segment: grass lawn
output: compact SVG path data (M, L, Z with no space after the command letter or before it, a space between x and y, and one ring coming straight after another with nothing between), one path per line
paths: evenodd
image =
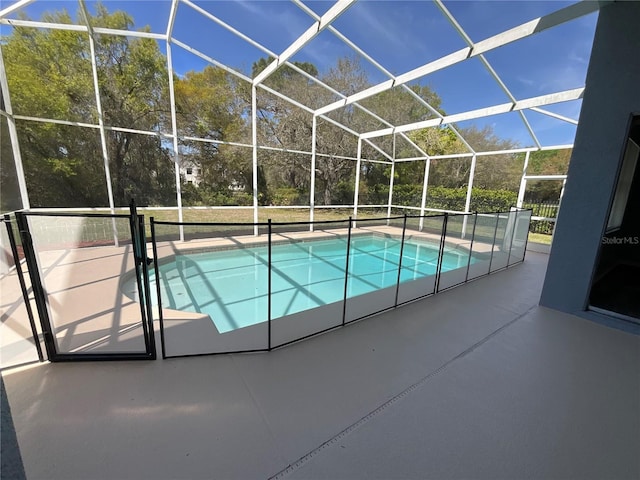
M89 243L108 241L113 238L112 219L91 217L86 218L56 216L53 210L50 217L37 217L32 220L34 233L44 243L60 244ZM198 223L253 223L253 208L194 209L184 208L182 221ZM266 223L270 218L274 223L309 222L309 208L263 208L258 209L258 223ZM253 235L253 226L207 226L184 227L185 237L199 237L203 234L218 235L231 232L235 235ZM495 216L479 216L475 228L476 237L491 240L496 232L499 241L504 235L507 224L506 217L502 219L495 231ZM178 222L178 210L165 209L151 210L139 208L139 213L145 216L146 232L147 239L151 237L150 218L152 217L157 221ZM353 215L353 209L349 207L343 208L316 208L314 212L314 221L318 222L336 220L344 220ZM386 208L359 208L358 220L386 218L387 212ZM463 228L464 216L450 217L447 229L447 236L459 236ZM424 221L424 230L439 234L442 230L443 217L439 216ZM174 238L179 234L178 226L158 225L155 230L160 237ZM124 217L116 220L118 235L121 241L127 241L130 237L128 222ZM529 233L529 241L547 244L551 244L551 236L539 234ZM411 217L407 224L408 229L414 230L418 228L419 220ZM473 216L467 216L466 234L473 232ZM290 228L297 231L308 227L303 225L287 227L275 227L275 232ZM128 210L118 209L116 213L127 214ZM393 223L401 227L402 219ZM266 233L265 227L261 227L260 233Z
M538 243L550 245L552 240L552 236L550 235L535 233L529 233L528 240L529 242L533 242Z
M227 209L183 209L183 222L212 223L243 223L252 224L254 220L252 208L231 208ZM300 222L309 222L309 209L281 208L260 208L258 212L258 223L266 223L270 219L275 223ZM184 227L185 238L199 237L206 232L214 236L227 232L236 235L253 235L253 226L222 226L200 226ZM337 209L314 209L314 222L334 220L344 220L353 215L353 208L341 208ZM178 212L170 210L153 210L145 211L139 208L139 213L144 214L147 238L150 238L149 218L153 217L155 221L178 222ZM386 218L386 209L358 209L358 219L381 218ZM158 225L155 230L159 237L176 238L179 231L177 226ZM281 231L282 228L309 229L305 226L280 227L279 230L276 225L276 231ZM265 233L267 227L261 227L260 232Z
M253 223L253 208L243 209L239 208L219 209L183 209L183 222ZM267 222L269 218L274 222L309 222L309 209L301 209L259 208L258 222ZM354 213L352 208L328 209L318 209L314 209L314 221L335 220L344 220ZM149 210L139 209L139 212L145 215L146 219L153 217L157 221L178 221L178 212L174 210ZM376 209L358 209L358 218L386 218L386 210Z

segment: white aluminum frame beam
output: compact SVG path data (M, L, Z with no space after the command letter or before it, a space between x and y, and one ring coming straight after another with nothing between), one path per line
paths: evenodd
M176 45L215 66L222 69L228 73L237 77L251 84L251 79L242 73L237 71L210 57L196 49L172 37L169 40L169 42Z
M23 8L31 3L36 0L19 0L13 4L8 7L1 10L0 11L0 19L4 18L4 17L9 15Z
M171 135L159 132L147 132L106 126L103 121L96 125L56 120L37 119L32 117L23 117L24 119L65 124L99 129L103 136L105 130L127 131L149 135L157 135L173 139L176 162L176 183L178 198L178 207L180 220L182 215L178 162L178 138L176 125L175 100L173 89L173 72L171 66L171 42L199 56L209 62L246 81L264 88L260 83L281 65L285 64L319 84L344 98L336 103L340 103L339 107L353 103L362 110L391 127L390 129L385 129L386 134L394 134L394 153L391 157L368 139L383 135L371 135L375 132L368 132L362 135L327 117L323 113L319 113L321 109L315 110L314 123L317 122L317 116L349 132L358 137L358 173L362 161L370 161L376 163L390 163L393 169L395 162L395 134L399 134L404 138L421 153L426 157L415 157L415 159L400 159L396 161L425 160L425 171L429 168L430 158L443 158L448 156L439 156L430 157L405 135L405 131L413 130L413 128L405 129L409 125L394 127L384 120L355 102L398 85L401 86L435 114L440 117L435 125L448 125L460 139L470 151L470 153L453 155L449 158L471 157L475 158L476 153L451 124L455 121L461 121L464 117L475 118L501 113L501 106L490 107L486 109L444 117L435 110L429 104L406 85L411 79L411 75L418 75L417 79L427 73L418 74L420 70L425 71L425 67L441 65L436 69L444 68L448 62L455 60L456 63L468 57L479 56L485 66L512 101L508 111L517 111L525 123L536 143L537 148L527 149L515 149L497 152L477 152L477 155L484 155L506 153L517 153L521 151L549 150L555 147L541 147L527 121L522 110L528 108L574 124L578 122L571 119L539 109L535 106L527 106L526 99L519 102L515 100L499 77L484 58L483 53L552 27L561 24L592 12L600 8L599 4L595 5L584 2L576 4L501 33L493 37L484 40L474 45L470 43L469 48L459 51L406 73L396 78L352 42L330 25L336 18L353 4L354 0L340 0L323 16L317 18L316 23L291 44L279 57L275 55L257 42L226 24L193 3L189 0L182 0L182 2L214 21L249 43L276 58L259 76L252 80L248 77L205 55L175 39L171 38L172 27L179 0L173 0L167 34L98 28L92 29L97 33L158 39L167 41L167 54L170 73L170 86L173 134ZM371 88L347 97L337 92L327 85L293 65L288 60L325 28L329 29L349 46L363 56L391 78L390 82L384 82ZM18 26L27 26L37 28L55 28L67 30L86 31L91 35L91 26L87 20L87 26L78 25L52 24L40 22L6 19L1 18L32 2L34 0L23 0L0 12L0 24L6 24ZM391 161L370 160L362 158L362 140L367 143ZM257 144L257 137L251 146L254 151L254 168L257 164L257 149L261 148L277 150L287 150L270 147L262 147ZM297 103L285 95L271 92L299 107L303 108L302 104ZM297 0L293 1L309 13L310 9ZM468 56L459 59L460 52L468 50ZM425 175L425 182L423 189L426 195L428 175ZM326 154L299 152L309 155L326 156ZM354 214L357 214L357 194L354 203ZM254 89L251 101L255 104L256 94ZM208 139L198 139L189 137L189 139L199 141L211 141ZM255 213L254 217L257 222L257 205L254 205ZM309 113L314 112L307 107L303 109ZM254 184L257 179L257 172L254 172ZM255 113L251 121L255 124L256 118ZM557 146L561 148L570 148L570 146ZM10 114L6 117L19 118ZM221 143L236 144L232 142L218 142ZM437 5L442 5L440 1L436 0ZM91 55L95 62L95 54ZM610 2L599 2L605 4ZM541 105L553 103L549 102ZM256 130L254 125L254 134ZM357 183L356 192L358 187Z
M469 179L467 187L467 192L465 202L465 207L464 211L468 213L470 208L471 199L472 193L473 183L477 161L477 155L473 155L472 158L470 170L469 175Z
M421 217L419 221L419 231L422 231L424 226L424 217L428 192L428 183L430 168L431 159L427 158L425 162L424 176L423 181L423 187L421 199L420 214Z
M90 21L90 17L85 5L84 0L79 0L80 9L84 18L87 28L89 42L91 63L97 114L98 114L98 120L101 145L109 205L111 214L115 214L115 208L112 181L109 162L109 156L107 146L106 132L104 126L104 119L100 92L96 57L94 33ZM119 237L115 218L112 218L112 229L115 247L119 246Z
M99 129L100 125L71 121L19 115L13 115L0 111L0 115L17 120L32 121L42 123L49 123L80 127L82 128ZM174 135L156 131L145 131L121 127L105 126L103 127L108 131L118 131L151 136L156 136L173 140ZM234 146L246 148L253 148L253 144L249 144L188 136L182 136L183 140ZM295 150L286 148L258 145L258 149L277 151L307 155L311 155L310 151ZM331 157L340 159L356 161L357 157L353 157L338 155L334 155L322 153L316 153L316 157ZM363 161L367 161L375 163L391 164L390 161L363 159Z
M200 7L188 0L181 0L182 3L190 7L209 19L271 57L278 57L275 53L254 40ZM252 79L234 70L189 46L172 38L172 41L187 50L199 56L203 59L252 84ZM314 114L314 110L290 98L283 94L272 89L261 83L259 87L300 108L310 113ZM335 94L344 96L319 80L301 69L287 60L286 65L307 78ZM321 118L352 134L357 137L359 133L334 120L329 117L322 115ZM362 107L359 108L372 115L372 113Z
M315 77L311 75L292 63L288 62L285 64L295 71L299 73L309 80L323 87L332 93L340 97L345 98L348 97ZM393 125L378 115L359 104L355 102L354 107L369 115L380 122L390 127L394 126ZM354 135L359 136L361 132L356 132L325 115L317 115L315 111L314 112L318 117L333 123L337 126L353 133ZM414 144L415 147L423 154L422 150ZM367 141L372 147L377 148L373 145ZM407 136L407 140L412 143L412 142Z
M320 118L357 137L360 135L359 133L334 120L327 116L316 116L314 110L306 106L267 86L263 84L258 85L258 89L259 88L266 91L271 94L278 97L287 102L299 108L312 115Z
M427 75L462 62L467 59L495 49L524 38L599 10L603 4L612 2L598 2L582 1L547 15L533 20L488 38L475 44L473 48L469 47L464 48L398 76L395 81L391 80L385 81L350 96L343 100L337 101L316 110L316 114L325 114L395 87L420 78Z
M316 165L316 145L317 123L317 117L313 114L312 123L312 135L311 156L310 179L310 191L309 204L310 210L309 217L309 221L312 222L314 221L315 193L315 181L316 177L315 173ZM310 223L310 231L313 231L313 225L314 224Z
M522 208L526 187L527 180L526 179L527 172L530 156L530 151L526 152L524 163L518 195L516 204L517 208Z
M264 46L213 15L207 11L187 0L181 0L182 3L192 8L204 16L245 41L269 56L276 58L277 54ZM243 74L234 70L189 46L172 38L173 43L179 44L183 48L199 56L206 61L218 66L252 84L252 79ZM298 67L287 60L286 65L309 80L340 96L346 97ZM261 83L259 87L271 92L283 99L308 111L314 114L314 110L307 107L303 107L292 99L281 93L277 93L273 90ZM326 120L356 136L360 134L325 115L319 117ZM359 107L367 113L374 115L362 107Z
M8 25L14 27L40 28L82 32L88 32L89 28L85 25L52 23L28 20L8 19L0 19L0 24ZM93 31L98 34L105 34L117 36L124 36L144 38L160 40L166 40L166 35L149 32L128 30L113 29L101 27L94 27Z
M395 80L395 76L378 62L339 31L332 24L327 29L353 50L364 58L390 79ZM405 84L401 87L432 113L438 117L442 117L441 113L430 105L427 101L420 96ZM315 20L321 19L315 12L299 0L292 0L296 5ZM416 143L403 133L400 135L407 140L420 154L427 155ZM453 127L451 127L452 130L461 141L470 151L474 151L460 133ZM362 107L356 103L362 110L368 113L373 113ZM385 120L379 117L377 118L388 124Z
M399 163L416 161L420 161L425 160L432 157L426 156L413 157L403 158L399 158L395 159L395 163ZM474 155L470 153L469 153L469 155Z
M393 163L394 162L374 159L362 158L362 161L365 162L383 164L388 165L392 165Z
M277 55L262 45L218 18L199 6L188 0L180 0L182 4L186 5L195 10L203 16L216 23L233 34L265 53L275 58Z
M573 144L564 144L560 145L544 146L540 148L533 147L517 148L507 150L487 151L476 152L477 156L501 155L506 154L513 154L537 151L562 150L573 148ZM458 154L437 155L429 158L433 159L440 159L455 158L470 157L474 154L464 153Z
M357 150L357 159L355 181L354 189L353 212L353 218L357 219L358 204L359 190L359 185L361 165L362 145L362 139L358 137ZM353 223L354 227L355 227L355 222Z
M174 167L176 187L176 193L178 217L178 222L183 223L183 213L181 193L180 168L180 162L178 138L177 127L177 119L175 101L174 74L172 58L172 54L171 37L178 5L178 0L172 0L171 8L167 26L166 39L166 50L170 100L171 120L173 140L173 147ZM184 228L180 226L179 231L180 241L184 241Z
M411 131L426 128L446 125L457 122L487 117L490 116L518 111L540 106L553 104L582 98L585 87L524 99L513 103L506 103L446 116L441 119L433 119L364 133L360 136L364 139L374 138L395 133Z
M104 118L100 93L99 88L99 84L95 46L95 40L93 30L90 23L90 17L85 4L84 0L79 0L80 8L86 24L88 33L92 70L92 74L98 121L102 152L108 196L109 206L113 215L115 212L115 208L109 160L109 156L107 147L106 132L104 126ZM118 238L114 220L114 234L116 245L118 245Z
M338 0L323 16L310 27L282 52L278 57L253 79L253 86L260 84L281 66L325 29L352 5L356 0Z
M369 140L367 139L363 139L367 144L377 151L383 156L389 160L389 161L394 162L393 156L388 154L382 149L378 146L373 143Z
M64 120L53 119L38 117L33 117L21 115L13 115L14 120L32 121L42 123L49 123L79 127L83 128L100 129L100 125ZM115 131L132 133L150 136L155 136L172 139L173 135L167 133L155 131L147 131L128 128L104 125L104 129L108 131ZM196 139L200 141L206 141L206 139Z
M609 4L616 0L601 0L595 1L583 0L551 13L542 17L537 18L525 23L476 43L471 56L478 55L521 39L541 32L554 27L592 13Z
M441 0L434 0L437 6L445 17L458 33L469 47L473 49L475 45L466 32L446 7ZM517 100L483 54L477 56L485 68L511 102L516 102ZM519 114L535 145L539 148L541 145L535 133L523 112L519 110Z
M237 77L252 84L252 79L173 37L171 33L177 9L177 4L172 6L170 13L169 23L171 31L168 27L166 34L112 29L96 27L92 29L96 33L147 38L168 41ZM200 7L187 0L178 0L178 2L189 6L198 12L272 57L276 57L276 54L257 42L248 37ZM0 20L0 24L5 24L35 28L46 28L85 32L89 31L86 25L61 24L33 21L6 19ZM341 94L319 80L300 69L293 64L287 61L286 65L299 72L309 79L338 95L347 98ZM321 115L320 117L347 131L355 136L360 134L327 116ZM382 122L390 126L388 122L358 104L360 109ZM280 97L294 104L298 103L284 95L279 93Z
M391 208L393 196L393 192L395 172L395 167L396 163L395 159L396 151L396 137L394 134L393 139L393 148L392 146L393 155L389 184L388 204L387 211L387 216L390 217L391 215ZM387 221L387 225L389 225L389 221Z
M578 125L578 121L568 117L552 112L541 108L536 107L529 109L532 111L554 118L561 120L574 125Z
M99 129L100 125L72 121L20 115L12 115L0 111L5 117L17 120L32 121L42 123L51 123L95 129ZM573 148L573 144L563 144L561 145L544 146L540 148L532 147L518 148L506 150L492 151L483 151L477 152L474 154L478 156L499 155L504 155L539 151L560 150ZM173 140L173 135L165 132L139 130L105 125L104 128L108 131L119 131L151 136L157 136ZM454 154L436 155L428 157L416 157L405 159L396 159L395 162L414 161L421 161L427 159L434 159L432 160L472 157L474 153L463 152ZM190 141L236 146L246 148L253 148L253 144L218 140L188 136L178 137ZM258 149L278 151L310 155L312 152L276 147L258 145ZM356 157L343 156L326 154L319 152L315 154L319 157L331 157L356 161ZM362 158L362 161L385 164L390 164L393 162L373 159Z
M228 67L222 63L212 58L192 47L172 37L170 41L185 50L239 78L251 84L253 80L242 73ZM258 87L312 114L314 114L314 110L290 98L285 95L270 88L261 83ZM323 115L319 117L329 122L357 137L359 133L334 120L327 116ZM235 30L225 24L209 13L208 18L214 19L221 24L235 33ZM308 77L317 83L326 88L328 87L314 77L309 75ZM294 69L298 69L295 65L287 63L287 65ZM244 38L245 36L238 32ZM257 42L250 41L254 44ZM306 72L303 73L307 76Z
M559 174L557 175L525 175L523 178L527 180L566 180L567 176L566 174Z
M257 89L255 85L251 85L251 95L252 99L251 112L252 142L252 186L254 226L254 236L259 236L258 219L259 218L258 211L258 153L257 130Z
M0 44L0 86L2 93L8 126L10 140L12 147L13 156L22 207L25 209L30 209L30 204L22 160L18 137L17 133L17 129L10 99L10 94L2 52L2 47Z

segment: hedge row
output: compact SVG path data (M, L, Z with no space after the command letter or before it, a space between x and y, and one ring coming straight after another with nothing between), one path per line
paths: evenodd
M470 211L489 212L507 210L516 204L517 193L506 190L490 190L478 188L472 188ZM427 192L427 199L426 204L428 208L463 211L465 206L467 192L467 188L450 188L438 186L429 186ZM422 185L412 184L394 185L393 196L393 204L407 206L420 206L422 197ZM376 190L367 203L386 203L388 198L388 187Z
M183 190L183 200L186 205L252 205L252 197L250 193L242 192L222 192L210 191L206 188L187 185ZM473 187L471 200L470 211L489 212L507 210L516 204L517 193L506 190L490 190ZM436 209L464 211L467 192L466 188L450 188L438 186L429 186L427 193L427 207ZM284 206L300 204L306 204L308 200L308 193L299 191L293 188L278 188L259 198L260 204ZM422 197L422 184L400 184L394 186L393 195L393 204L405 206L420 206ZM362 185L360 193L359 204L387 204L389 187L385 185L366 186ZM346 204L351 203L353 196L353 189L340 184L332 198L333 204ZM320 204L321 198L315 199Z

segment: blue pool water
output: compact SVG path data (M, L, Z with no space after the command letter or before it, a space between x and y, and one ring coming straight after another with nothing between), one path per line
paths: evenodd
M204 313L211 316L220 334L268 320L268 254L266 246L197 253L178 254L171 262L159 265L160 272L163 308ZM272 244L272 319L343 300L344 280L347 243L346 238ZM347 298L395 285L397 281L400 250L400 239L366 236L353 236L351 242ZM403 249L401 283L436 274L439 246L414 240L407 240ZM469 253L446 249L443 255L442 271L466 267L469 260ZM155 284L155 273L150 280Z

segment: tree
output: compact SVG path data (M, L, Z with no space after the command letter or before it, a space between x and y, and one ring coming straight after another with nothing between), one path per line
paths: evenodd
M97 121L95 101L92 97L91 66L86 57L88 50L88 41L86 37L74 32L60 30L44 30L16 27L4 43L3 52L14 113L18 114L93 123ZM101 189L93 172L101 166L93 162L100 158L96 132L62 125L21 121L17 123L18 132L26 178L32 206L69 206L105 204L106 196L103 173ZM42 20L62 23L73 23L67 12L61 12L53 15L45 15Z
M100 93L104 114L105 124L146 131L171 131L166 126L169 120L168 77L165 60L155 40L107 35L97 37L96 52ZM172 203L175 194L173 164L168 149L164 147L161 138L121 131L114 131L107 137L114 196L117 204L127 204L131 197L136 197L141 204L162 204ZM130 29L133 25L133 19L121 10L110 14L103 5L98 4L96 16L90 20L94 26L117 29Z
M565 149L561 150L554 150L531 152L527 172L530 175L561 175L567 173L568 167L572 152L572 149ZM527 197L537 202L554 202L558 201L562 186L562 181L544 180L537 181L533 180L528 180L526 189Z
M19 190L18 181L14 162L13 151L10 139L7 119L3 115L0 119L0 157L1 161L0 172L0 212L3 213L21 209L23 207Z
M244 119L249 113L250 102L243 101L243 96L238 94L241 84L227 72L217 67L207 66L201 71L190 71L181 78L174 77L178 130L180 137L194 137L208 140L244 142L249 143L251 138L249 127ZM252 185L252 170L251 153L250 149L215 143L194 141L182 139L180 155L184 165L196 165L200 170L201 183L198 188L204 197L199 199L195 196L189 203L201 203L207 198L215 204L231 201L232 194L230 187L244 191Z
M316 203L326 204L344 202L350 191L352 197L355 174L355 162L341 157L357 157L357 137L324 119L317 119L316 144ZM362 106L372 111L372 115L353 105L334 110L328 114L331 119L355 131L362 132L385 127L389 124L409 123L431 118L433 113L404 89L391 89L362 101ZM262 144L294 150L310 150L310 141L312 134L312 115L276 96L258 92L259 140ZM288 66L283 66L266 79L268 85L295 100L311 108L318 108L339 99L334 93L308 79ZM306 156L281 152L262 153L268 183L278 188L292 186L302 193L308 189L310 174L310 159ZM351 95L370 86L369 75L357 57L339 58L335 65L320 75L315 66L308 63L296 63L295 65L344 95ZM381 192L372 182L377 176L377 170L363 163L360 181L379 197ZM426 99L435 109L440 107L440 98L426 86L412 86L414 92ZM393 141L389 138L383 138L372 143L391 154ZM252 66L254 77L270 63L271 59L261 59ZM365 143L363 151L365 158L378 158L380 153ZM388 122L384 123L377 116Z
M507 190L517 191L522 173L524 154L502 154L504 155L478 156L473 186L482 189ZM507 150L518 147L516 142L499 138L488 125L481 129L474 127L463 129L461 133L474 149L481 152Z
M257 88L257 132L258 148L258 175L259 201L264 204L274 201L294 203L308 199L312 172L309 151L314 147L317 153L314 173L317 204L351 203L357 164L352 158L357 157L358 137L349 131L365 132L434 118L434 111L444 114L439 96L427 86L396 87L335 110L317 119L315 145L311 145L314 115L297 103L313 110L371 86L369 71L357 56L340 58L323 73L307 61L281 66L265 79L263 88ZM167 136L171 129L166 59L154 39L110 35L95 35L98 85L103 110L111 184L116 205L124 205L134 196L140 204L168 205L175 201L174 143ZM185 203L246 203L253 180L252 150L233 143L251 144L251 85L218 67L209 67L174 77L179 155L182 166L198 167L202 183L185 190ZM15 27L3 41L3 51L15 113L19 114L98 125L98 118L87 32ZM64 124L18 121L18 130L32 206L103 206L108 204L100 130ZM476 187L514 190L521 172L521 158L515 155L478 158L474 183ZM466 151L464 144L450 128L435 128L408 133L410 140L432 156ZM425 162L405 162L394 167L394 196L409 204L420 203ZM362 161L360 173L360 194L366 203L386 203L391 166ZM432 161L429 184L453 188L464 188L469 181L470 157ZM362 158L372 160L417 156L417 150L400 135L389 135L362 142ZM497 138L490 128L460 130L476 150L504 150L516 144ZM123 11L108 12L100 3L90 21L96 27L125 30L133 28L133 19ZM44 15L41 20L71 25L75 20L65 11ZM254 63L251 74L255 77L274 61L263 57ZM11 188L11 171L3 167L2 188ZM8 143L3 140L3 158L10 156ZM290 98L293 103L271 92L268 87ZM314 77L329 85L329 90L313 81ZM562 161L544 156L549 165Z
M97 124L98 118L87 34L62 30L42 30L17 26L4 40L3 52L14 112L22 115ZM32 206L106 206L108 201L103 159L99 133L96 129L20 120L18 128L26 179ZM159 131L168 111L166 96L168 80L163 56L154 40L104 35L96 38L96 59L105 125L131 129ZM170 187L173 176L173 164L159 136L142 135L121 131L111 131L106 135L115 204L126 205L133 195L142 203L160 204L169 202L175 188ZM96 16L90 19L94 26L125 29L133 26L132 18L123 12L108 13L104 6L98 4ZM75 23L67 11L43 15L43 21L67 24Z

